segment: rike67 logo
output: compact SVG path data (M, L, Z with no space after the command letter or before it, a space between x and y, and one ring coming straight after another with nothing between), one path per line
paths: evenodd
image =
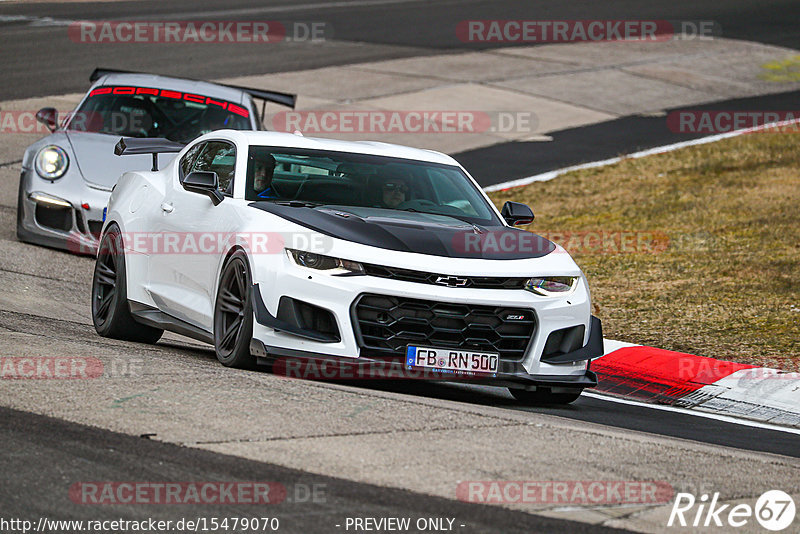
M754 519L765 529L772 531L782 531L793 524L796 513L795 503L791 496L780 490L771 490L762 494L757 500L754 507L744 503L732 505L719 503L719 493L715 493L709 498L709 494L704 494L698 499L690 493L677 493L667 524L668 527L691 527L694 531L699 527L726 527L739 528L749 524Z

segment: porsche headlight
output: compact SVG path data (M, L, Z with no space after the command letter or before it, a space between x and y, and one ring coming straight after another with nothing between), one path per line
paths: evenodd
M41 177L50 180L55 180L63 176L68 167L69 161L67 154L62 148L54 145L48 145L39 150L35 157L34 165L37 172Z
M364 274L364 269L360 263L308 252L291 249L286 249L287 255L296 265L312 269L326 272L328 274L353 273Z
M551 297L556 296L563 296L574 291L578 284L579 277L553 276L555 277L537 277L529 279L525 285L525 289L538 295Z

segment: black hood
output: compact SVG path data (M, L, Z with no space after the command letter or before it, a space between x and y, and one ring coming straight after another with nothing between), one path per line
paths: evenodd
M328 236L374 247L397 251L456 258L507 260L539 258L555 250L555 245L546 239L530 232L504 226L478 226L447 216L416 212L406 212L376 208L346 207L325 206L321 207L296 206L266 201L258 201L248 205Z

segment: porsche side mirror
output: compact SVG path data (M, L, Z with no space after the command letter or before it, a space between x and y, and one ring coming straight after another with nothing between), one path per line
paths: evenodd
M41 109L36 113L35 117L37 121L43 124L52 132L56 130L57 126L57 120L58 114L56 109L51 107L46 107Z
M219 204L224 198L218 189L219 183L218 177L215 172L207 171L193 171L184 178L182 184L187 191L203 194L209 197L215 206Z
M534 219L534 215L530 207L522 203L507 201L503 206L501 213L504 220L511 226L524 225L530 224Z

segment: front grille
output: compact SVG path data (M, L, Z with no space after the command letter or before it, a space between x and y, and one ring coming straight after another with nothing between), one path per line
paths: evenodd
M365 274L378 277L411 282L467 288L486 289L523 289L528 279L520 277L485 277L467 276L459 277L413 270L369 264L363 264Z
M37 202L35 210L35 214L36 222L41 226L61 231L68 231L72 229L73 222L72 209L68 207L51 207Z
M456 304L392 296L365 294L358 298L354 305L356 335L362 349L383 354L403 357L408 344L434 347L499 353L502 361L521 361L534 334L536 323L534 312L528 309L496 306Z

